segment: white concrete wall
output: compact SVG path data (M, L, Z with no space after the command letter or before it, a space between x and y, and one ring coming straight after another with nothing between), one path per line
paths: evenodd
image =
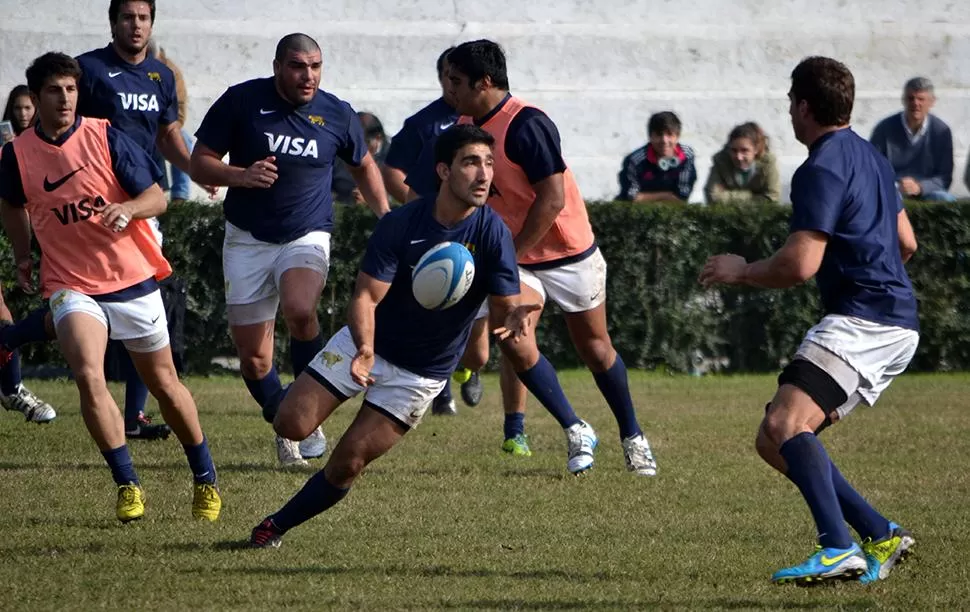
M616 175L623 155L645 142L645 123L652 112L674 109L684 122L682 141L696 148L700 178L691 199L700 201L710 160L734 124L753 119L762 124L782 160L785 197L790 174L806 155L788 125L786 93L790 71L801 58L815 53L833 56L849 64L857 79L856 129L867 136L879 118L899 110L902 83L918 73L932 78L937 88L937 114L953 128L956 158L953 191L966 195L962 179L970 140L970 2L885 0L696 0L689 2L670 0L550 0L473 2L469 0L280 0L274 3L251 0L167 0L161 3L154 32L185 74L190 97L189 126L194 129L208 106L231 83L268 73L276 41L287 32L302 31L314 36L325 49L324 86L362 110L374 111L392 134L407 116L437 95L433 61L444 47L470 38L490 37L506 46L513 92L545 109L560 127L566 157L588 198L612 197L617 192ZM4 93L21 80L28 60L50 49L76 54L108 42L107 0L0 0L0 87Z

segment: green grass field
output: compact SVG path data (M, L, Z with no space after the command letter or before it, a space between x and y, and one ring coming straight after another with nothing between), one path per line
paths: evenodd
M118 609L543 609L957 609L970 607L970 408L967 400L970 377L962 375L906 376L895 383L875 409L861 409L822 437L844 474L883 512L916 534L916 555L886 582L866 587L854 582L810 589L772 586L767 579L776 568L803 560L812 551L815 527L795 488L760 462L753 449L753 435L774 386L774 376L688 378L636 373L630 383L661 471L654 480L626 473L612 417L587 372L567 372L561 378L578 412L595 426L602 438L593 471L581 478L565 472L565 439L553 420L531 402L527 423L535 456L515 459L500 453L502 420L496 376L486 377L486 401L454 418L430 416L396 448L370 468L342 504L286 535L280 550L252 550L241 547L253 525L296 492L310 472L278 471L271 434L237 378L190 379L219 471L225 507L220 522L200 525L190 519L191 479L178 442L134 442L131 447L148 499L146 519L124 527L114 519L114 489L109 472L81 423L74 387L67 383L32 383L32 389L59 406L59 420L48 426L25 425L15 413L0 414L0 610ZM343 431L358 406L349 402L324 428L332 442Z

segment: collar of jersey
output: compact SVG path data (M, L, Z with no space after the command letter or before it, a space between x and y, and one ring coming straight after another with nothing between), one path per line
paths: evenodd
M81 115L76 115L74 124L63 134L55 140L51 140L42 130L38 121L35 125L34 128L37 135L41 140L51 145L60 147L72 135L73 135L80 125L82 119Z

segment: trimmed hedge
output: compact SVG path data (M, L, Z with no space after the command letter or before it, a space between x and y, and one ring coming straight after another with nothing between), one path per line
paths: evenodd
M608 319L613 342L629 366L640 368L664 367L687 372L701 357L729 371L774 371L790 356L806 330L820 318L819 300L813 283L783 291L728 288L706 291L695 280L709 254L732 251L751 259L765 257L781 246L786 238L789 208L777 205L708 207L670 204L591 203L589 211L599 244L608 262ZM918 370L970 370L970 284L970 202L956 203L912 203L907 206L921 248L907 267L919 296L922 340L912 367ZM226 324L221 258L223 227L221 207L188 202L173 208L162 218L166 254L188 286L186 369L194 373L211 372L213 357L234 355ZM368 209L340 207L334 234L330 276L320 307L321 328L326 336L342 326L358 262L375 220ZM538 334L541 349L559 368L580 365L561 318L552 306L540 322ZM8 304L16 316L23 316L41 302L16 290L11 250L2 237L0 248L4 264L0 273ZM27 362L62 361L54 344L29 346L24 351ZM285 325L278 321L277 358L282 366L288 353Z

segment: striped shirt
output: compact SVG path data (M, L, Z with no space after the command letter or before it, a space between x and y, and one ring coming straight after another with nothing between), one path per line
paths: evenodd
M652 147L648 144L630 153L624 158L619 176L620 192L616 200L625 201L633 201L638 193L651 193L670 192L680 199L687 201L697 179L693 150L687 145L677 145L674 158L660 159Z

